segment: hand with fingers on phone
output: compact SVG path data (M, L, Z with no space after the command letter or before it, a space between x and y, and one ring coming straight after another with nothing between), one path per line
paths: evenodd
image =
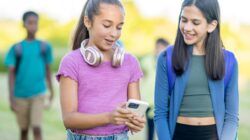
M134 113L132 114L134 114L132 118L130 119L131 120L125 123L129 128L132 134L135 132L136 133L140 131L144 128L146 121L146 120L145 116L140 116Z
M126 103L123 103L117 107L111 112L110 111L109 119L111 124L120 125L125 125L127 121L128 122L131 122L129 121L133 118L133 114L130 110L126 109Z

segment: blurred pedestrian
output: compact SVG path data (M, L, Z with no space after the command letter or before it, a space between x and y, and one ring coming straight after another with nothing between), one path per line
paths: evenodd
M36 38L36 33L38 29L38 24L39 18L38 14L32 11L24 12L23 19L23 25L26 31L26 35L25 39L21 41L14 44L10 49L6 57L5 63L9 69L9 100L11 109L16 115L17 120L20 131L20 140L27 140L29 128L33 129L34 139L37 140L42 140L42 132L41 128L45 97L46 89L46 80L50 91L49 101L52 102L54 94L52 86L51 77L50 65L53 59L52 54L52 49L50 45L46 42L40 40Z

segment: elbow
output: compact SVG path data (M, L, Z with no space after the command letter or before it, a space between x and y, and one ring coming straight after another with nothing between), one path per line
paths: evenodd
M64 115L63 117L63 121L64 127L68 129L69 128L75 128L74 121L74 120L71 115Z
M228 123L233 124L231 125L238 126L239 124L239 118L238 114L231 114L227 113L225 117L225 122Z
M159 120L167 120L168 118L168 113L164 111L158 112L159 111L155 111L154 120L154 122L157 122Z
M63 117L63 123L65 128L72 128L72 125L69 117Z

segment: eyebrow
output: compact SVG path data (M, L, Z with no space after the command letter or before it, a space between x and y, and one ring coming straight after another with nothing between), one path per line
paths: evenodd
M113 23L113 21L106 19L102 20L105 22ZM119 24L123 25L125 23L123 22L119 23Z
M200 22L202 20L198 19L190 19L193 21L199 21ZM184 16L181 16L181 18L185 19L186 20L188 19Z

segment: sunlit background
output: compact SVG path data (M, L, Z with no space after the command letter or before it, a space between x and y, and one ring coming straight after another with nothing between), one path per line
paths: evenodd
M0 11L0 99L0 140L17 140L19 134L14 114L10 111L8 102L7 69L3 64L5 56L9 48L12 44L21 40L25 37L25 31L23 27L21 18L24 12L28 10L33 10L39 13L40 17L39 24L38 38L48 41L52 44L54 53L55 60L52 66L53 73L56 73L61 57L71 49L71 37L79 17L84 4L86 0L7 0L1 0ZM177 28L178 17L182 0L122 0L126 10L126 19L121 38L127 51L137 56L139 59L146 55L153 54L154 45L155 41L158 37L162 37L166 39L172 44L174 41ZM249 6L250 2L247 0L219 0L221 9L222 23L222 37L225 47L235 53L239 63L239 79L240 101L240 111L239 140L250 140L250 102L248 101L250 98L250 57L250 15L249 17L250 10ZM58 89L58 82L53 78L56 95L55 102L50 110L45 111L43 130L45 140L50 140L65 139L65 130L62 123L58 98L59 94ZM131 137L132 140L145 140L145 130Z

